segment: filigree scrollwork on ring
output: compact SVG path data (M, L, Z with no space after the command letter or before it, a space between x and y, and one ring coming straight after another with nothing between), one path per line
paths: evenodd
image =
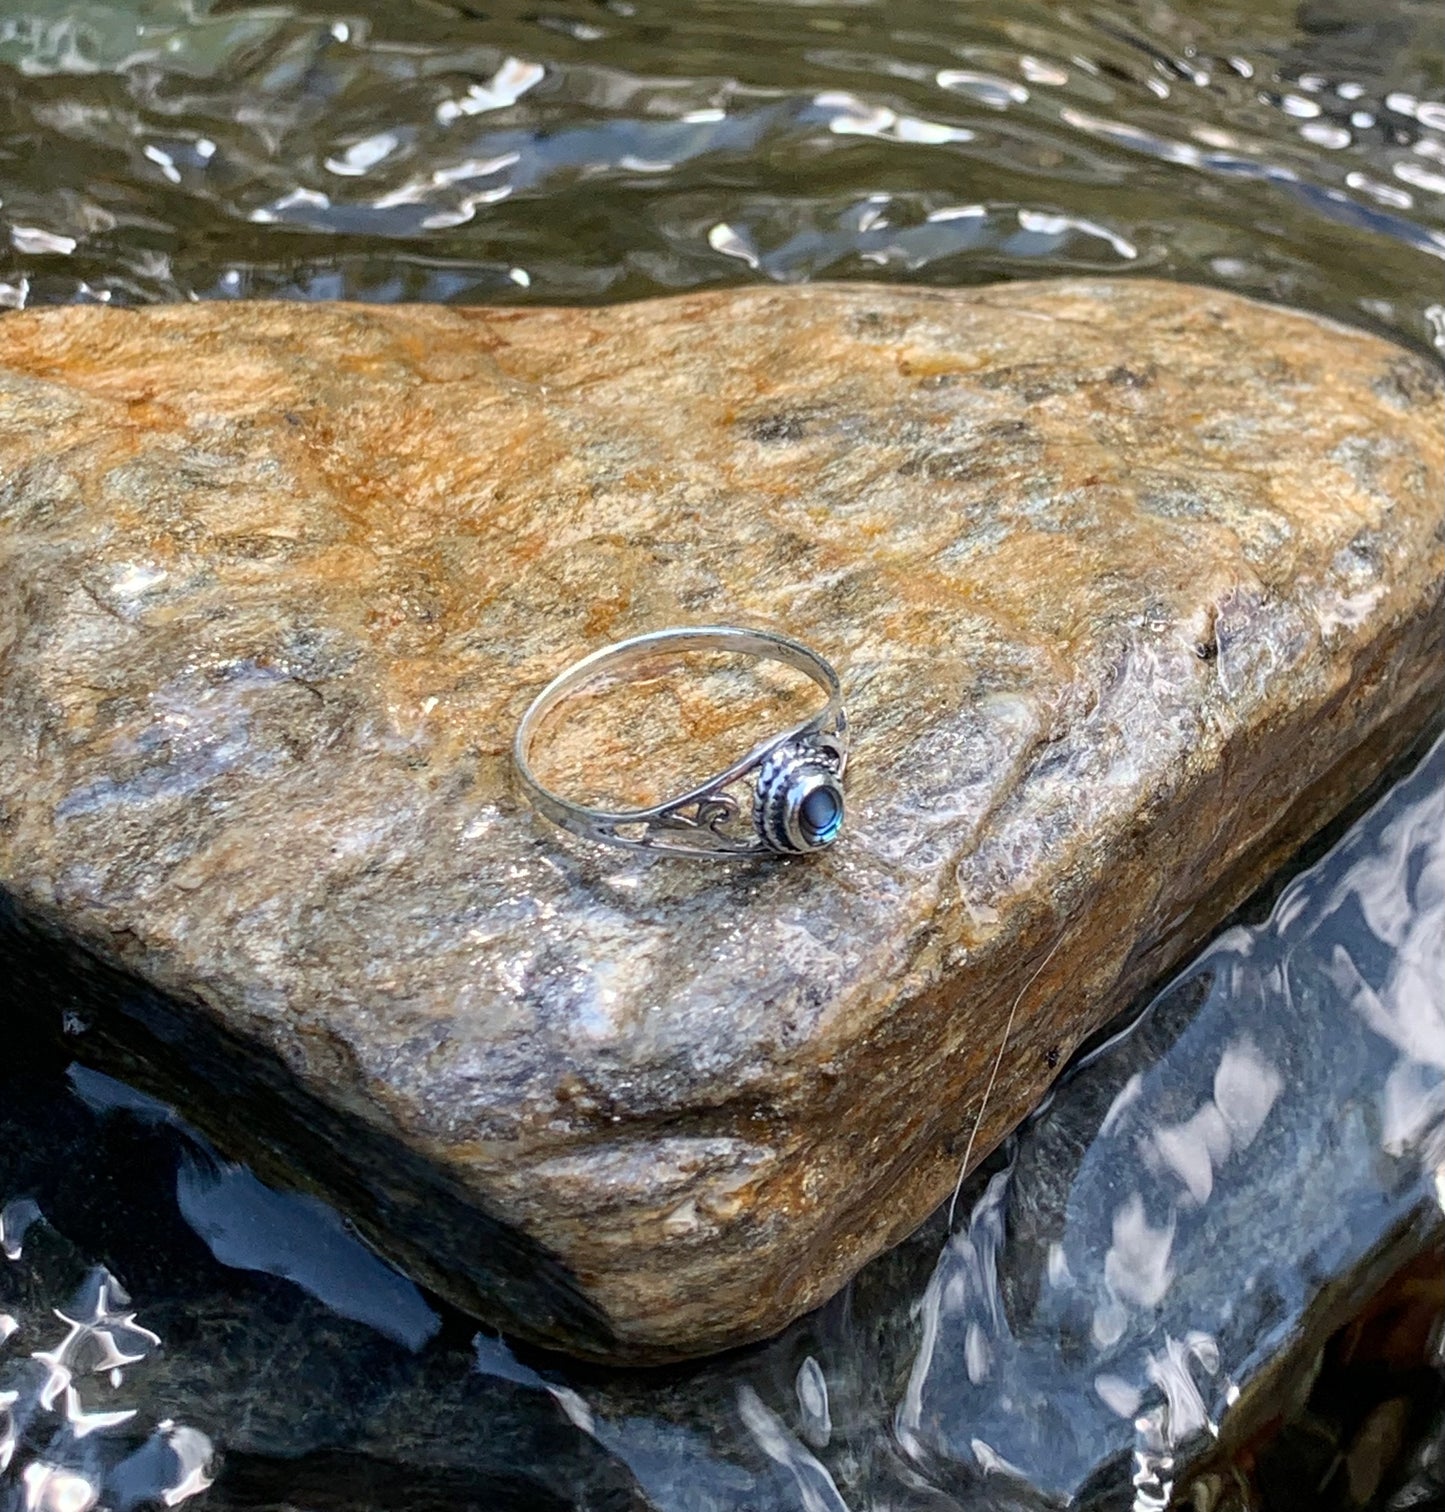
M741 813L741 805L729 794L717 793L691 800L667 809L654 823L659 828L690 831L708 831L720 835L722 827L735 821Z

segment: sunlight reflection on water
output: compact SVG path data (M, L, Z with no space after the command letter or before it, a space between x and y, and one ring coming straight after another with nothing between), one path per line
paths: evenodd
M551 302L639 296L748 278L880 277L956 284L1069 270L1166 273L1305 304L1427 342L1445 344L1440 262L1445 255L1445 45L1423 0L1392 0L1342 21L1326 6L1106 5L1079 12L1020 1L984 8L895 0L853 4L707 3L681 8L662 0L530 7L387 1L302 8L157 0L135 7L24 0L0 21L3 303L258 295Z

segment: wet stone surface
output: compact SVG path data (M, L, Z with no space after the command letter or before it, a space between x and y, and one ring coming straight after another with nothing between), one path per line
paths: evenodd
M12 956L30 984L64 978L72 1014L221 1144L334 1197L368 1238L465 1308L584 1354L665 1359L762 1336L823 1300L952 1191L1006 1023L1013 1035L972 1154L981 1159L1036 1101L1074 1046L1161 974L1404 744L1439 691L1441 381L1432 366L1373 338L1209 290L1097 280L946 293L856 286L745 290L614 309L511 311L271 306L26 312L0 320L0 878ZM657 864L591 851L541 828L514 800L504 759L513 724L535 689L572 656L628 632L716 620L763 623L807 639L843 670L855 738L844 838L808 863L748 869ZM671 673L600 702L551 759L584 787L637 786L687 763L720 767L795 694L718 668L697 680ZM1177 1163L1202 1191L1204 1157L1237 1144L1258 1075L1246 1056ZM957 1448L923 1388L914 1440Z
M1439 745L1325 856L1220 936L1126 1029L1067 1072L1051 1098L915 1237L869 1266L841 1296L766 1345L664 1373L580 1368L482 1330L380 1263L322 1203L273 1190L222 1156L164 1105L74 1060L94 1054L93 1032L13 1037L0 1072L0 1204L7 1232L1 1268L0 1431L14 1445L0 1499L48 1474L52 1485L103 1487L110 1506L147 1505L197 1471L210 1509L360 1512L997 1512L1077 1507L1099 1512L1413 1509L1437 1505L1445 1489L1445 960L1445 750ZM111 1339L133 1358L114 1379L98 1334L76 1338L51 1308L86 1321L124 1285L134 1296ZM61 1365L73 1371L74 1411L64 1388L44 1399Z

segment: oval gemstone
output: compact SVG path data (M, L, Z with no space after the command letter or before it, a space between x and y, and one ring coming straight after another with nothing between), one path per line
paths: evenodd
M839 795L830 787L820 786L815 788L806 795L801 806L800 816L806 829L819 840L831 839L840 824L842 816L842 804Z

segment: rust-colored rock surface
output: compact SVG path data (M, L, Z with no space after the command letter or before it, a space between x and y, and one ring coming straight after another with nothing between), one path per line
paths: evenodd
M1442 385L1432 365L1372 337L1218 292L1145 282L1065 281L952 292L847 285L743 290L596 311L219 304L132 312L77 307L0 318L0 897L16 962L70 962L78 1047L125 1044L223 1144L329 1192L383 1250L473 1311L582 1354L674 1358L756 1338L823 1299L951 1191L1007 1022L1013 1026L972 1157L981 1158L1039 1097L1074 1045L1162 972L1414 733L1440 688ZM831 853L786 865L667 862L587 848L536 821L513 795L505 753L516 720L539 685L574 656L625 633L713 621L767 624L811 642L843 672L854 731L849 828ZM630 798L736 756L797 692L712 665L591 702L551 746L551 767L583 787Z

